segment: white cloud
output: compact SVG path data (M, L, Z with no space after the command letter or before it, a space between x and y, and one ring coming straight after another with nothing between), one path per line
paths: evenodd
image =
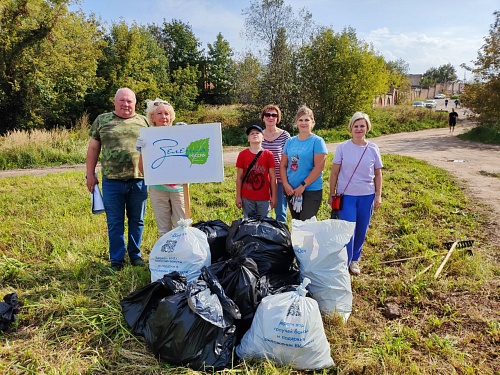
M477 36L450 37L449 33L444 31L436 35L432 35L422 32L394 33L388 28L380 28L373 30L366 34L360 34L359 37L369 43L388 60L395 60L401 58L410 64L410 73L424 73L427 69L451 63L455 68L460 79L464 73L459 64L468 63L476 57L480 44Z

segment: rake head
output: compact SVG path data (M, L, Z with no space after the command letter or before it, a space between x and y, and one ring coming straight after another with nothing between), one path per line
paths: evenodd
M460 249L473 247L474 243L474 240L461 240L463 241L447 242L443 243L447 250L450 250L454 243L457 242L455 249ZM467 252L468 255L473 255L472 250L468 249Z

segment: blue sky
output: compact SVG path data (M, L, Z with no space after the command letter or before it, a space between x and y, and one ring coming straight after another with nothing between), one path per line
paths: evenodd
M459 79L463 79L465 71L459 65L463 63L470 65L471 60L475 60L494 19L493 12L500 9L498 0L417 1L399 0L285 0L286 4L291 5L297 14L303 6L311 12L316 25L327 26L338 32L349 26L355 28L358 38L372 44L377 51L387 60L404 59L410 66L410 73L424 73L427 69L450 63L456 68ZM244 17L241 10L249 7L251 0L80 0L80 4L71 8L73 10L80 8L87 14L93 13L103 21L109 24L123 19L129 24L135 21L139 24L155 23L161 25L164 19L168 22L177 19L190 24L194 33L206 50L207 43L213 43L219 31L234 49L236 58L248 50L256 50L255 42L248 41L244 35ZM468 72L465 77L470 79Z

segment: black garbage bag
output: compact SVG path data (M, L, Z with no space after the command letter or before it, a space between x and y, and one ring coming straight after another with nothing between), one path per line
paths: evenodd
M144 334L149 349L161 360L173 365L187 366L198 371L219 371L232 365L232 354L236 340L236 328L233 321L241 317L238 308L234 302L225 295L222 287L216 278L211 277L204 266L201 273L200 279L189 283L186 292L166 297L160 302L157 309L148 321Z
M296 265L292 264L288 271L284 273L270 273L261 277L260 282L260 293L263 297L290 291L295 291L298 286L301 282L300 277L300 272Z
M261 276L271 273L286 273L290 267L295 257L292 245L290 232L286 224L279 222L273 218L263 217L252 217L235 220L231 225L226 242L226 249L231 255L231 257L251 257L256 263Z
M17 315L20 311L20 307L18 297L16 293L11 293L4 296L4 302L0 302L0 331L5 331L9 328L11 324L15 322Z
M237 328L237 342L239 343L245 332L249 329L258 306L262 298L260 284L260 278L257 266L254 260L250 258L238 257L211 265L207 268L217 277L227 296L233 300L239 308L241 315L241 319L234 322Z
M163 277L135 291L120 301L124 318L135 335L144 336L144 330L148 320L157 307L159 303L164 297L186 291L186 277L176 272L171 272Z
M230 257L226 250L226 241L229 229L229 225L218 219L214 220L206 221L201 221L194 224L192 226L204 232L207 236L208 241L210 249L212 263L216 263L229 258Z

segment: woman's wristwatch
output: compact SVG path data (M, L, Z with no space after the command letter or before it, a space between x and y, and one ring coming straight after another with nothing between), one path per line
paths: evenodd
M299 184L301 185L305 187L306 187L306 182L304 180Z

